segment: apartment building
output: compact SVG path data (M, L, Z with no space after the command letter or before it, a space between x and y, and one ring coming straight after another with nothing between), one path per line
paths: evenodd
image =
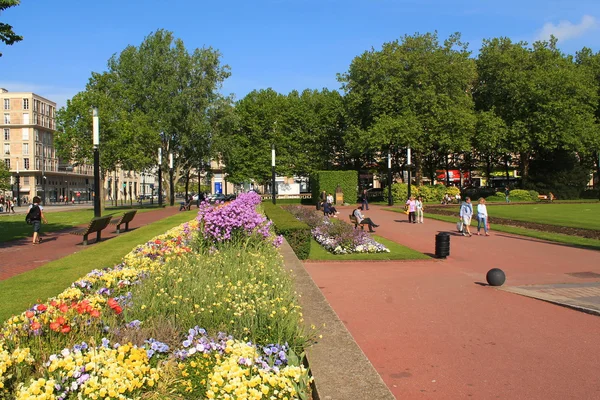
M93 200L94 177L92 165L74 163L69 160L62 160L57 156L54 142L56 130L56 103L32 92L11 92L0 87L0 108L2 113L0 127L1 162L5 163L11 173L12 190L0 195L16 197L18 195L22 202L29 202L37 195L48 203L64 201L77 202ZM153 177L138 173L118 170L116 174L106 177L104 194L107 200L114 199L115 190L114 183L121 182L116 188L118 200L136 198L138 194L151 192L150 186L155 186Z

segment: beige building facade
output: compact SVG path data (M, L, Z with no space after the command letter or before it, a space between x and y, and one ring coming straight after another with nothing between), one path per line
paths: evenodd
M38 196L47 203L92 201L94 188L93 165L80 165L67 160L60 160L56 152L55 142L56 124L56 103L32 92L11 92L0 87L0 108L1 112L0 129L1 162L5 163L11 173L12 189L0 195L6 197L19 197L22 204L31 202L34 196ZM118 170L104 180L104 192L106 200L113 200L116 196L118 201L136 199L139 194L151 192L150 185L154 186L154 177L139 173Z

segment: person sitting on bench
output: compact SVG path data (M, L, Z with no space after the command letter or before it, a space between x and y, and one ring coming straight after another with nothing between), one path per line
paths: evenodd
M327 216L335 216L338 212L333 205L327 202L324 202L323 205L323 211L326 217Z
M188 200L185 202L180 202L180 207L179 211L184 211L189 210L191 209L192 197L193 196L189 196Z
M361 205L360 205L354 210L353 215L356 219L358 224L367 224L369 227L369 232L374 232L373 227L378 227L380 226L376 224L369 218L365 218L361 212Z

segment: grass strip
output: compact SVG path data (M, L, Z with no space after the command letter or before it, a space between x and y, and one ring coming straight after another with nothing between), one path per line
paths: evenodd
M600 203L596 203L566 204L568 203L536 204L527 204L517 205L513 204L495 205L490 205L488 209L491 220L495 217L518 221L575 228L594 230L600 230ZM453 207L445 207L444 210L455 212L458 217L459 206ZM474 212L476 209L476 203L473 203Z
M600 250L600 241L598 240L584 238L580 237L561 234L540 231L529 229L496 224L491 223L490 226L491 231L501 232L540 239L568 245L575 247L594 250ZM454 223L454 226L458 221L458 217L433 214L426 214L425 217L428 218L446 222ZM389 209L389 211L402 213L402 210ZM477 227L477 222L473 219L471 226Z
M94 216L93 208L80 210L70 211L45 211L44 214L49 223L47 224L42 224L41 233L54 232L84 224L89 223ZM5 216L0 216L0 243L32 236L32 230L31 226L26 224L24 214ZM124 208L108 208L103 212L103 216L114 216L122 214L130 209L130 207ZM156 210L158 208L143 207L145 208L137 208L138 212L144 212Z
M330 252L313 239L311 241L310 255L308 259L314 261L338 261L361 260L367 261L372 260L408 260L429 259L430 257L414 250L379 236L374 235L373 238L378 242L386 246L391 251L388 253L358 253L337 255Z
M121 261L124 256L137 246L166 231L175 226L193 219L193 215L186 213L180 213L120 235L109 240L91 245L86 249L57 260L47 263L40 267L0 282L0 321L4 321L14 314L20 313L35 303L38 299L43 300L58 294L68 287L75 281L94 269L99 269L113 266Z

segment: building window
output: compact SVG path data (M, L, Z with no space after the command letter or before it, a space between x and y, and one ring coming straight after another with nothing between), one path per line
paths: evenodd
M4 99L4 109L6 110L10 110L10 99Z
M23 122L21 122L25 125L28 125L30 123L29 114L30 113L23 113Z
M42 169L40 167L40 159L36 157L35 162L36 166L35 164L35 169L38 170Z
M28 141L29 139L29 128L22 128L22 140L24 141Z
M10 129L6 128L4 130L4 140L9 141L10 139Z
M30 165L29 160L29 158L23 158L24 165L24 169L27 170L29 170Z
M10 144L6 143L4 145L4 150L3 154L8 155L10 155Z
M38 142L40 141L39 135L39 131L36 129L34 129L35 141Z
M10 159L5 159L4 161L7 168L8 169L10 170L10 164L11 166Z
M24 185L28 186L30 184L29 179L28 175L27 177L26 175L23 179L24 181Z
M25 98L23 100L23 110L29 110L29 99Z
M28 143L24 143L23 146L23 155L29 155L29 145Z
M4 116L4 123L6 124L10 124L10 115L9 113L5 113Z

